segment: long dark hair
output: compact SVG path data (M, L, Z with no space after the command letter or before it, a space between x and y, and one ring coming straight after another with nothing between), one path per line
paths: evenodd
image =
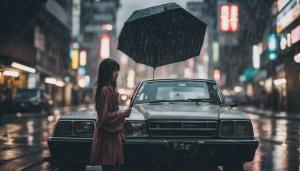
M116 91L116 81L112 81L112 75L114 71L119 71L120 69L120 65L114 60L110 58L106 58L108 59L105 59L100 63L98 73L98 78L96 84L96 92L95 96L96 110L99 103L99 98L103 87L108 85L111 84L114 88Z

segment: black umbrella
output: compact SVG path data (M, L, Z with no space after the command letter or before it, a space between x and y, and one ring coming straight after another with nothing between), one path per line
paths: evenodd
M118 42L118 49L126 54L138 63L141 63L155 68L164 65L186 60L192 57L199 55L204 38L206 29L206 24L198 19L175 3L170 3L162 5L135 11L134 12L125 23L121 31Z

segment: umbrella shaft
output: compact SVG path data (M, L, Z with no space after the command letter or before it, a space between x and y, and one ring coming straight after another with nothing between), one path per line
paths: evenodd
M154 80L155 68L154 66L153 71L153 80Z

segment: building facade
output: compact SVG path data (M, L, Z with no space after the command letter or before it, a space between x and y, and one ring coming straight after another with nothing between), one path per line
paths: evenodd
M1 13L1 19L7 21L6 24L1 26L0 45L0 82L1 88L5 93L1 95L3 99L12 99L15 93L19 89L29 89L33 88L42 89L53 95L52 97L55 104L64 104L64 98L63 94L64 90L64 83L63 78L67 73L69 64L68 51L70 36L70 32L69 7L72 1L47 0L49 1L29 2L14 1L6 2L1 2L1 11L6 11L5 14ZM47 83L46 78L53 78L59 81L52 84ZM14 9L9 11L5 9Z

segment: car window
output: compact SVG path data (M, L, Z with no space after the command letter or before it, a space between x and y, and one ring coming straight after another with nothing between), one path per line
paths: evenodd
M190 99L194 99L198 98L202 99L206 99L210 98L210 96L206 85L206 88L202 87L191 87L182 86L178 87L158 87L156 95L156 100L171 100Z
M134 103L145 103L153 101L162 100L170 101L175 100L199 99L217 99L219 102L220 100L218 92L219 90L216 84L200 81L164 81L162 82L144 82L142 86L140 88L135 98Z

